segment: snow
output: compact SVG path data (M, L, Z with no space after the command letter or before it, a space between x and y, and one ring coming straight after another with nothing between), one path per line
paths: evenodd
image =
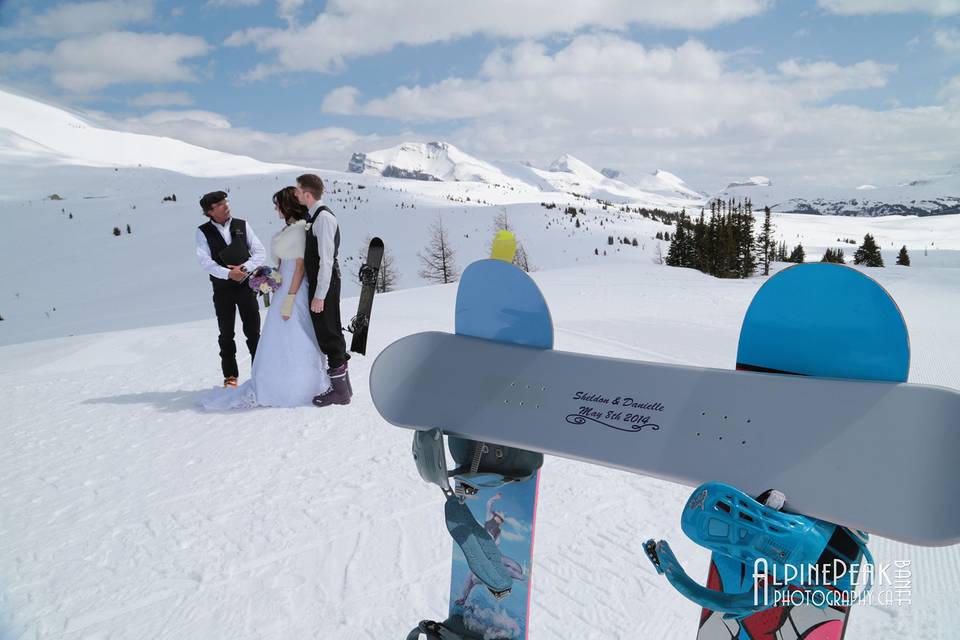
M0 453L1 530L5 551L0 558L0 627L8 637L119 638L301 637L396 638L423 617L444 617L451 546L443 525L440 493L420 480L409 454L409 432L383 423L369 400L366 377L375 354L393 340L419 330L452 330L455 285L408 289L377 297L369 355L350 361L356 401L344 409L266 409L231 415L197 413L192 403L218 376L213 319L0 347L0 384L5 390L4 450ZM685 539L677 523L688 489L612 470L551 458L544 467L540 493L531 626L534 638L692 638L699 613L653 572L640 547L646 537L666 537L697 580L705 577L707 554ZM622 357L723 367L733 363L739 321L762 279L718 281L691 271L648 265L595 265L535 273L553 312L558 349ZM911 560L915 578L911 607L866 606L855 609L847 637L950 637L960 618L951 603L960 584L960 548L924 549L878 539L872 545L878 561ZM955 308L960 288L955 266L871 271L897 298L911 329L914 365L910 381L960 387L960 328L943 320L943 308ZM895 472L895 462L878 462L878 473Z
M251 158L213 151L172 139L97 128L83 119L68 112L0 89L0 157L5 165L11 159L36 166L66 164L99 167L135 167L144 166L180 172L196 176L219 176L252 174L294 169L292 165L262 163Z
M355 153L350 163L350 171L390 177L405 177L422 180L453 181L468 181L510 186L514 188L531 189L530 185L509 177L493 165L470 155L462 151L453 145L443 142L431 142L427 143L405 143L388 149L366 153Z
M765 277L721 281L693 271L654 264L665 224L558 191L525 190L477 182L426 182L331 171L321 172L342 228L341 262L345 275L344 316L356 309L355 256L368 234L381 235L395 257L402 289L376 297L368 355L350 360L355 402L344 408L265 409L226 415L197 412L195 399L220 379L210 287L193 256L194 227L204 221L196 201L206 191L229 188L231 206L266 241L281 223L273 217L270 195L301 172L292 168L221 177L191 175L203 156L170 156L161 142L144 143L133 167L76 158L58 147L42 158L48 139L18 130L1 130L0 162L9 181L0 200L0 253L6 259L0 294L0 388L4 388L0 461L0 638L397 638L423 618L445 617L451 545L442 520L442 496L419 478L409 452L411 432L386 425L370 403L367 378L372 360L391 341L422 330L452 331L456 285L428 286L416 275L428 225L442 215L461 266L486 255L493 218L505 211L538 271L533 274L552 310L558 350L713 367L732 367L742 315ZM640 546L648 537L667 538L695 580L706 577L707 553L681 534L678 517L690 489L623 472L549 457L541 481L533 581L532 638L694 638L699 612L656 575ZM864 270L892 292L911 330L911 381L960 388L960 216L862 218L773 214L777 241L802 242L811 260L830 247L856 249L837 240L874 234L889 267ZM960 547L920 548L876 538L870 545L878 562L910 561L913 574L911 605L856 606L846 638L951 638L959 625ZM99 153L115 158L129 139L104 136ZM901 245L910 249L912 268L891 266ZM565 206L584 207L579 230L562 211ZM876 473L897 473L896 460L877 460ZM65 111L34 113L58 127ZM608 236L638 238L638 246L606 243ZM249 376L249 360L241 360L242 377Z

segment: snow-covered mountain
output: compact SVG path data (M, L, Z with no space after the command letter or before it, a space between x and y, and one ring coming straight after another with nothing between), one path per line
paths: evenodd
M960 171L955 170L948 173L914 180L902 184L882 186L866 184L848 188L825 186L799 188L791 185L774 184L767 178L760 176L734 182L713 196L722 199L736 199L751 198L755 208L771 207L772 211L820 215L857 216L871 217L895 215L913 215L922 216L952 214L960 214Z
M252 158L215 151L173 139L100 128L84 119L65 110L0 89L0 164L34 167L64 165L76 165L92 167L147 167L179 172L195 176L219 176L261 174L294 169L292 165L261 162Z
M365 153L354 153L349 161L347 170L351 172L385 177L444 182L459 182L466 181L525 188L530 188L530 185L509 177L492 164L465 153L453 145L445 142L429 142L425 143L403 143L392 148Z
M702 201L708 194L696 190L688 185L684 180L672 173L659 169L649 174L638 176L632 176L616 169L605 168L600 171L605 177L616 180L645 191L662 195L685 198L694 201Z
M558 192L647 207L673 210L690 205L692 201L703 201L705 196L689 188L678 178L666 172L659 171L647 180L632 184L608 177L570 154L562 154L545 169L523 162L488 162L475 157L446 142L406 143L384 150L354 153L348 163L348 172L394 178L436 182L478 182L490 185L502 186L521 191Z

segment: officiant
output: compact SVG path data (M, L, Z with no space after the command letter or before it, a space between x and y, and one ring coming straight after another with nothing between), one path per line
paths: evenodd
M246 283L249 273L265 263L265 249L249 224L241 219L232 217L226 192L216 191L204 195L199 201L203 214L210 219L198 227L196 234L196 252L198 261L212 282L214 307L219 328L219 345L224 387L236 387L239 373L236 357L235 330L236 316L239 312L247 347L252 360L255 356L260 333L260 320L259 307L255 292Z

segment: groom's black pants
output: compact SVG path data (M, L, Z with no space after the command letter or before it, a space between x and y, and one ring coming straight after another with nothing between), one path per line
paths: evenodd
M327 294L324 300L324 311L318 314L311 311L310 315L320 349L327 358L327 365L330 370L345 364L349 357L342 328L340 310L340 295L341 283L339 267L335 266ZM313 300L316 290L316 282L308 282L309 300Z
M223 377L239 376L236 357L235 330L235 323L237 312L239 313L246 342L251 358L254 359L260 332L260 320L259 307L255 293L245 283L236 283L232 281L218 279L213 281L213 300L219 328L219 335L218 339Z

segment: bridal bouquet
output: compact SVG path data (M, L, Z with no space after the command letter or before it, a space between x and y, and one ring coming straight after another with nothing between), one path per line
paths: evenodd
M280 272L276 269L266 266L262 266L257 268L252 272L247 281L249 287L259 295L264 297L264 306L269 308L270 302L270 294L277 290L282 282L282 278Z

